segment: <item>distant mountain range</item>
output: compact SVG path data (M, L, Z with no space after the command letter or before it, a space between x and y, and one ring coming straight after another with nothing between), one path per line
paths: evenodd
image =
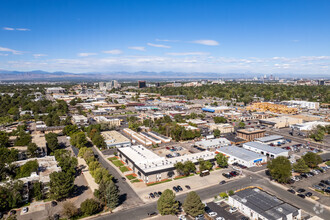
M172 71L156 72L141 71L137 72L105 72L99 73L95 72L85 73L54 72L48 72L40 70L30 71L16 71L0 70L0 81L30 81L49 80L53 81L74 80L98 80L121 79L133 80L136 79L163 79L161 80L170 79L212 79L221 78L228 79L247 78L251 78L255 76L261 77L265 74L259 73L226 73L222 74L218 73L195 73L173 72ZM320 78L329 78L328 76L316 75L304 76L296 74L273 74L274 76L288 78L297 77Z

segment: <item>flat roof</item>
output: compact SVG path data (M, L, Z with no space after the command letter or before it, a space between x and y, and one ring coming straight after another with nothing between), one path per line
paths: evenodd
M257 129L239 129L241 130L237 130L237 132L248 134L252 134L257 133L265 132L265 130Z
M179 157L169 158L161 157L148 149L141 145L134 145L134 146L118 148L118 151L122 153L131 160L141 170L146 173L165 169L172 168L178 162L191 161L195 163L201 158L207 160L214 159L215 153L206 150L198 153L192 154L187 154Z
M246 150L246 149L234 146L230 146L226 147L221 147L217 149L217 151L224 154L229 156L233 156L242 160L249 161L250 161L262 158L267 158L263 155L259 154L252 151Z
M286 215L293 214L294 217L298 215L300 209L291 205L291 204L285 202L279 199L275 196L269 194L257 188L248 188L237 192L236 191L235 195L231 196L233 199L238 201L266 218L271 220L282 219L286 219Z
M279 147L273 147L266 144L263 144L259 142L246 142L248 143L244 143L243 146L244 148L244 145L248 145L247 146L261 150L275 154L279 154L284 152L288 152L288 150L283 149Z
M105 132L101 132L101 134L104 138L106 143L109 144L113 144L113 145L125 142L130 142L130 140L123 135L116 131L103 131Z
M200 141L194 143L197 145L202 145L202 146L207 148L208 147L214 146L215 145L230 144L230 141L225 138L219 138L215 139L204 140Z
M277 135L270 135L268 136L263 137L254 139L261 142L266 142L279 140L284 138L283 136Z

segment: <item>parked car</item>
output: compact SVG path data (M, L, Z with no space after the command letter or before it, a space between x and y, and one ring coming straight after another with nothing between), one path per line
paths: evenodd
M237 211L237 208L235 207L233 207L228 210L230 211L228 212L233 213Z
M318 185L313 185L313 188L320 190L322 190L322 188Z
M226 183L226 181L224 180L222 181L218 184L222 184L221 185Z
M27 213L29 209L27 208L29 207L23 207L22 212L23 213Z
M223 217L217 217L216 220L225 220L225 218Z
M155 198L154 194L152 193L150 193L149 196L151 198Z
M189 190L190 189L192 188L188 185L185 185L185 188Z
M300 188L296 191L299 193L305 192L306 190L302 188Z
M308 193L305 193L306 198L307 197L311 197L313 194L310 192L306 192Z
M152 213L147 213L149 217L154 216L158 215L157 214L156 212L150 212Z
M159 194L156 192L153 193L155 197L159 197Z
M318 185L321 187L325 187L326 185L320 182Z
M56 201L52 201L51 204L52 207L54 207L58 204L57 203Z
M174 186L173 189L175 192L179 192L179 189L178 191L177 187Z
M208 214L210 217L214 217L217 216L217 213L212 211L213 212L209 212Z
M162 194L162 192L160 191L158 191L158 195L161 196Z
M54 214L53 216L53 220L59 220L60 219L60 215L58 214Z
M305 195L301 194L298 194L296 195L302 198L305 199Z
M288 190L287 191L293 194L297 193L292 189L290 189Z
M178 184L177 188L179 191L183 191L182 187L179 185Z

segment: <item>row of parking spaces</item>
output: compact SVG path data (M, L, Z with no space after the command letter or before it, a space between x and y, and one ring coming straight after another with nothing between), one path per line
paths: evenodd
M180 186L181 185L176 185L178 186L173 186L172 188L175 193L179 193L179 192L184 190L185 187L186 190L190 190L191 188L188 184L187 186L186 184L184 188ZM149 193L148 197L151 199L154 199L160 197L162 194L163 193L159 191L157 192Z
M229 171L231 172L223 173L222 174L223 176L228 179L238 176L241 174L239 171Z
M247 220L248 218L246 217L241 213L235 207L231 207L227 204L223 202L222 202L219 204L213 203L215 202L209 202L211 203L207 203L205 208L206 214L207 215L212 219L217 220Z
M293 176L291 179L290 183L292 184L296 182L298 182L306 178L309 178L319 174L326 173L327 171L330 167L330 166L320 166L320 169L314 169L309 172L303 173L302 173L299 175Z

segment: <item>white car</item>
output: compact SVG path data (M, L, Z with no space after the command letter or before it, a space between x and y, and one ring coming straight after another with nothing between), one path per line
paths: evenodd
M216 220L225 220L225 218L223 217L217 217Z
M216 212L210 212L207 214L211 217L213 217L217 216L217 213Z
M228 210L230 211L228 212L233 213L237 211L237 208L235 207L233 207Z
M22 210L23 213L27 213L28 211L28 207L24 207Z

